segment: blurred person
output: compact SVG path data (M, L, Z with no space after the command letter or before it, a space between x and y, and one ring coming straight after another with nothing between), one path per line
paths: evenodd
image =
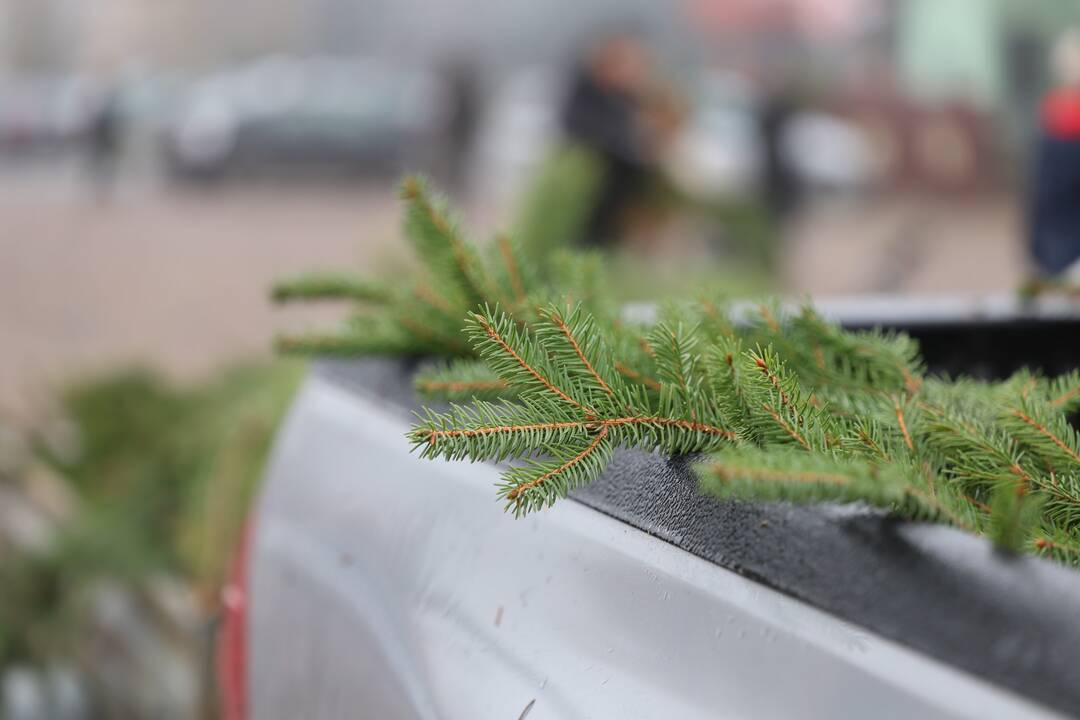
M782 224L788 220L798 206L801 193L800 179L787 149L789 132L798 114L799 107L791 87L785 85L772 90L766 94L759 111L757 121L763 151L760 194L773 220Z
M447 92L448 108L445 138L445 149L447 184L455 194L462 194L466 180L466 171L474 136L481 112L481 94L476 70L466 60L460 59L448 63L445 77Z
M119 91L117 87L110 87L102 95L97 108L91 119L87 132L87 155L88 171L93 191L98 201L105 201L109 199L115 183L121 143L122 125Z
M1032 255L1040 275L1050 277L1068 276L1080 280L1080 29L1072 29L1062 36L1054 49L1053 60L1058 83L1042 103L1032 185L1030 242Z
M617 240L628 209L640 198L655 167L652 127L646 105L649 90L650 58L642 42L630 31L607 33L592 43L575 69L562 119L563 130L567 140L591 151L602 165L600 181L582 240L585 245L612 246Z

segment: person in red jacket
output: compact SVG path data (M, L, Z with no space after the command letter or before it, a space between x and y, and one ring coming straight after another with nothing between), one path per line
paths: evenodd
M1040 276L1080 278L1080 30L1072 30L1063 35L1056 47L1054 58L1059 84L1044 100L1041 109L1032 188L1031 219L1031 252Z

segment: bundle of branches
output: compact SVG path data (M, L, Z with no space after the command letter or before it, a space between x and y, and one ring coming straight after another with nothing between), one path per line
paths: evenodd
M319 353L419 355L444 358L444 362L418 374L416 388L423 396L451 404L448 412L425 410L409 436L424 457L518 462L504 472L497 493L516 515L539 510L599 475L618 446L694 456L702 488L719 495L795 501L863 501L905 518L939 521L991 538L1003 548L1028 550L1080 565L1080 439L1066 417L1080 409L1080 372L1053 380L1023 373L1001 383L925 378L916 343L904 335L845 331L823 320L810 307L789 316L771 304L736 312L715 297L667 305L654 321L631 323L605 295L602 262L595 256L564 252L545 262L531 258L509 238L499 238L483 251L465 240L446 207L420 180L408 179L401 189L406 208L405 232L424 265L424 277L403 288L338 277L305 278L278 286L278 297L347 297L373 307L356 315L340 335L283 339L285 349Z
M503 382L504 400L452 405L448 412L425 411L409 437L425 458L522 461L504 472L497 493L517 515L547 507L571 490L598 477L617 447L643 448L670 455L691 454L703 488L718 495L793 501L863 501L905 518L939 521L991 538L1003 548L1031 551L1080 564L1080 438L1065 417L1080 408L1080 372L1051 381L1025 372L1001 383L924 378L914 342L902 335L842 331L806 308L791 318L763 305L754 317L736 322L714 302L669 307L657 323L640 331L642 352L620 355L624 332L595 321L580 305L555 304L544 307L527 326L503 310L487 308L469 314L465 332L482 363L459 363L445 370L445 383Z

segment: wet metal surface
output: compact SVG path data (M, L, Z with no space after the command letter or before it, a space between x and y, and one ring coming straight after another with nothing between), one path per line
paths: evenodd
M660 473L661 486L644 483L611 490L657 492L675 499L645 532L576 501L518 520L503 512L492 491L499 469L489 464L421 462L409 450L405 405L384 399L407 388L401 369L372 365L321 369L307 382L279 436L254 521L250 603L250 685L252 717L511 718L528 711L527 718L836 718L1050 717L1038 705L768 587L704 558L709 546L693 547L695 526L669 520L693 517L694 501L672 487L678 473ZM700 532L716 532L705 517ZM806 582L796 571L790 582ZM653 474L647 462L637 470Z
M576 500L703 559L825 611L834 616L1057 709L1080 715L1080 574L1039 559L1003 556L983 541L945 527L894 522L875 510L856 506L798 506L715 500L698 493L685 459L670 460L641 452L620 451L600 480L572 494ZM402 417L415 405L409 385L410 368L398 363L368 361L363 363L322 363L316 375ZM410 466L408 473L438 475L444 464ZM459 465L465 473L489 472L486 466Z

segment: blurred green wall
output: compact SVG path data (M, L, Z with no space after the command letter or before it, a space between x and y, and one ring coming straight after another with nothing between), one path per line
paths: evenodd
M1001 17L999 0L908 0L899 7L897 22L897 63L902 80L909 92L919 99L959 98L986 107L997 105L1004 90L1003 58L1000 51Z
M1080 25L1080 0L901 0L895 7L895 48L897 68L902 86L911 96L924 101L961 100L993 114L1018 159L1025 155L1036 122L1038 104L1051 83L1048 54L1057 35L1066 28Z

